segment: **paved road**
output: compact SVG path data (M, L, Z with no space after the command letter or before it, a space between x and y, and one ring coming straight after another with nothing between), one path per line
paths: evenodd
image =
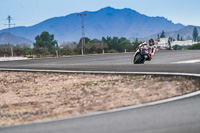
M146 61L144 65L133 65L133 53L108 54L100 55L77 56L67 57L55 58L41 59L25 60L21 61L5 62L0 62L0 68L8 68L31 69L36 69L65 70L69 70L92 71L112 71L145 72L168 72L191 73L200 73L200 63L186 64L172 64L172 63L180 61L191 60L196 59L200 59L200 50L195 50L197 51L165 51L159 52L154 56L152 61L148 62L147 63Z
M104 133L199 133L200 129L200 94L192 97L174 101L151 106L147 106L139 108L131 108L127 110L88 116L89 117L82 117L71 119L67 119L63 120L37 124L23 125L12 127L0 128L0 133L56 133ZM187 60L200 59L200 51L164 51L162 52L158 52L154 57L152 61L147 63L143 65L132 65L132 59L133 53L110 54L100 55L96 55L69 57L57 58L41 59L37 59L24 61L4 62L0 62L0 68L16 68L20 69L24 68L33 69L45 69L68 70L110 71L137 72L141 71L156 72L161 72L196 73L200 74L200 63L190 64L171 64L175 62Z
M129 109L124 111L120 111L112 113L108 113L86 117L56 121L39 124L35 124L18 126L10 128L0 128L0 133L199 133L200 129L200 95L194 97L186 99L153 106L149 106L135 109Z

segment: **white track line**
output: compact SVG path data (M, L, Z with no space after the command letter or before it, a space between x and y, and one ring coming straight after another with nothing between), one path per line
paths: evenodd
M0 68L0 71L14 71L29 72L45 72L60 73L79 73L94 74L133 74L148 75L169 75L184 76L191 76L200 77L200 74L188 73L175 73L171 72L173 73L169 72L125 72L109 71L80 71L64 70L50 70L34 69L14 69L4 68Z
M32 58L20 57L0 57L0 61L9 61L22 60L27 60Z
M189 60L185 61L173 62L173 64L185 64L192 63L196 63L200 62L200 59L197 59L193 60Z

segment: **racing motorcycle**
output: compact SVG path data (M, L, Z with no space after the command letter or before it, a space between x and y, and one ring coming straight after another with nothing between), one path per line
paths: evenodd
M137 48L135 53L134 56L133 64L144 64L145 61L150 61L151 59L149 55L150 55L149 52L150 54L150 49L145 45L141 47L139 47Z

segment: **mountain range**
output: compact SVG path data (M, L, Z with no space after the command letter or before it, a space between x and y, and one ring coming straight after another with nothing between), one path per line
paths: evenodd
M172 37L173 39L177 39L177 35L179 34L181 39L182 36L184 40L191 40L193 39L192 34L193 36L193 31L194 27L196 27L198 31L199 34L200 32L200 27L198 26L194 26L188 25L190 26L186 26L178 30L169 32L165 32L166 37ZM152 38L156 39L158 38L158 34L162 34L160 33L156 34L140 39L143 40L147 40L148 38Z
M26 44L28 46L32 46L33 42L33 41L30 40L23 37L18 36L11 34L10 37L11 39L10 44L16 45L19 44L19 45L22 44ZM9 33L7 32L2 32L4 33L0 33L0 44L8 44L9 37Z
M115 9L111 7L106 7L94 12L85 11L80 13L85 13L88 15L84 16L85 32L86 37L93 38L101 39L102 36L112 36L125 37L129 39L132 38L138 38L153 37L159 33L163 30L168 34L166 35L171 35L175 36L179 31L183 33L183 35L186 34L188 27L181 24L176 24L169 20L163 17L151 17L141 14L134 10L128 8L120 9ZM54 34L55 38L59 43L73 41L78 41L81 37L81 20L80 16L77 16L77 12L66 16L61 17L57 17L51 18L35 25L28 27L16 27L11 29L12 34L20 37L27 38L27 40L34 41L35 36L40 34L44 31L48 31L50 34ZM8 31L4 29L0 30L0 34ZM191 38L192 34L190 35L188 34L183 37Z

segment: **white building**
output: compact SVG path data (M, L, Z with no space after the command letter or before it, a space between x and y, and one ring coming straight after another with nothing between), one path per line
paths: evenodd
M197 42L193 42L192 40L188 40L184 41L173 41L171 44L172 48L174 45L186 46L190 46L194 44L197 44Z
M173 45L186 46L190 46L194 44L197 44L197 42L193 42L193 40L186 40L184 41L172 41L171 43L171 47L175 46ZM169 44L168 40L170 39L166 38L160 38L160 42L159 40L158 45L161 49L169 48Z
M160 41L158 42L158 46L162 49L168 48L169 46L168 42L168 38L160 38Z

